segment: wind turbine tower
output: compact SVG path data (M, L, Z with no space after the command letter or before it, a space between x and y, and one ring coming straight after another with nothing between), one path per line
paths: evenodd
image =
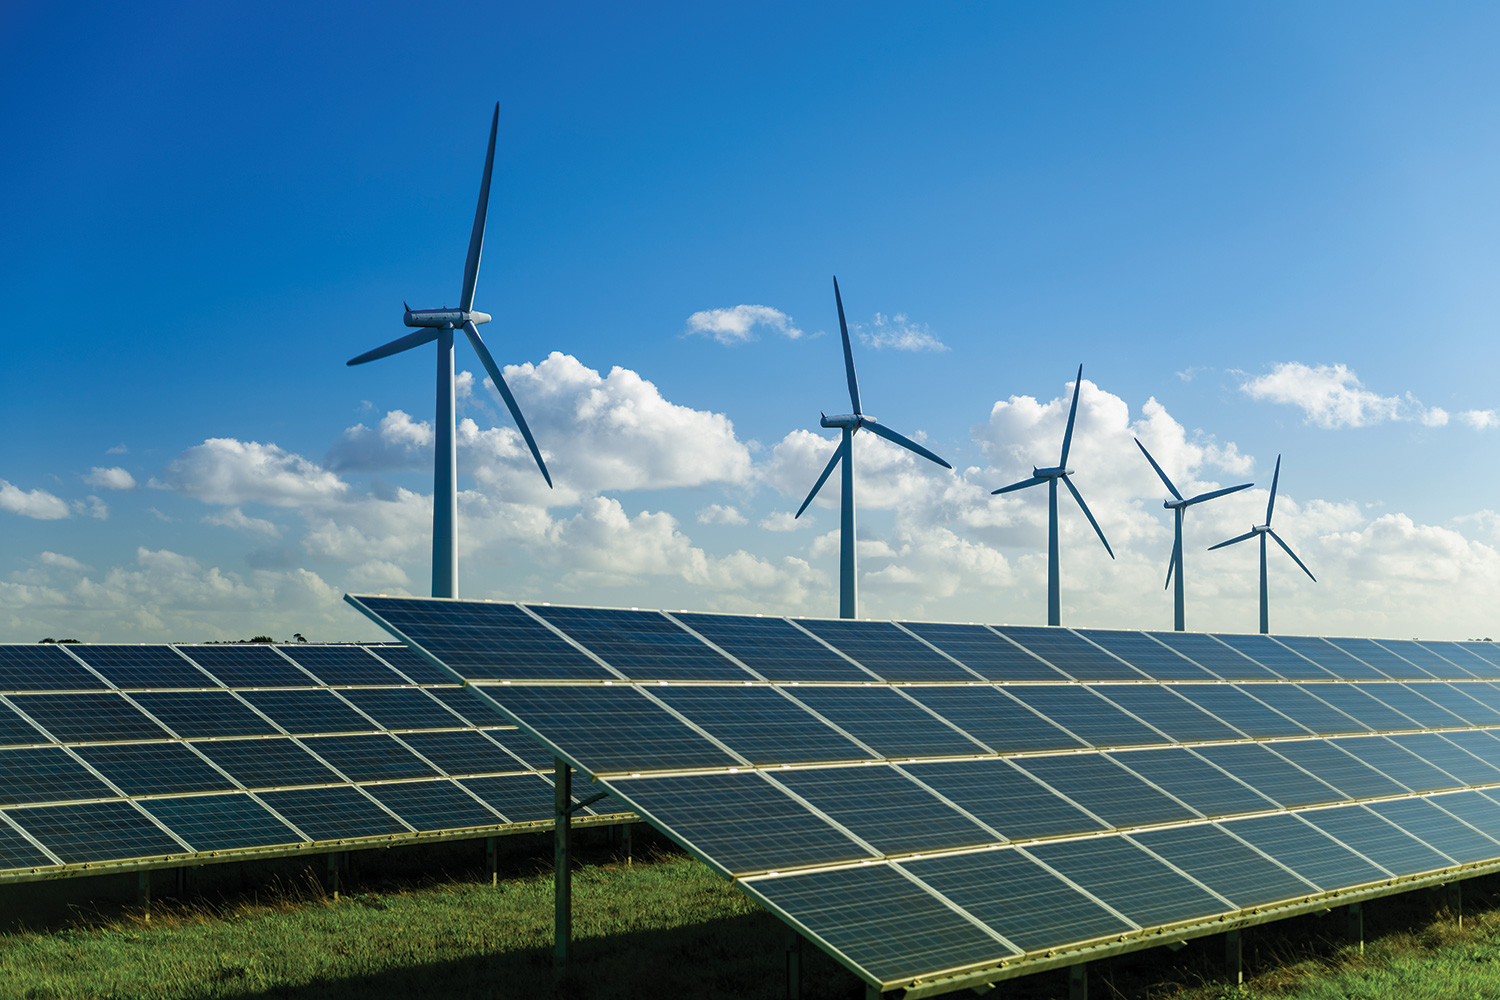
M1260 633L1267 634L1269 630L1267 564L1267 549L1266 540L1268 536L1276 541L1306 574L1316 583L1316 578L1301 560L1271 527L1271 522L1279 477L1280 454L1278 457L1266 513L1266 521L1264 525L1253 526L1249 532L1209 547L1208 552L1259 536L1260 546Z
M1185 631L1183 563L1183 521L1187 508L1215 498L1250 488L1254 483L1248 483L1204 493L1185 499L1141 442L1137 438L1135 442L1174 498L1164 501L1164 508L1173 510L1175 518L1175 540L1167 576L1166 585L1172 584L1174 569L1176 574L1176 582L1174 594L1174 631Z
M880 423L873 417L862 412L850 341L836 276L834 285L852 413L830 417L820 413L820 427L841 429L841 442L794 517L799 517L816 496L836 466L842 461L840 556L840 618L857 618L857 597L853 444L854 435L861 429L866 429L949 470L952 466L934 453Z
M1078 491L1069 478L1073 470L1066 468L1074 427L1081 383L1082 367L1080 364L1075 382L1075 388L1062 445L1060 458L1056 467L1041 469L1034 467L1030 478L993 491L992 495L1008 493L1047 482L1049 489L1048 610L1048 625L1060 626L1060 575L1057 483L1061 481L1068 488L1113 560L1113 552L1103 532Z
M437 341L437 357L432 579L432 597L455 597L457 588L456 525L457 504L455 418L454 331L462 329L506 404L550 488L553 484L541 455L517 403L476 327L492 320L490 315L473 309L485 227L498 122L498 101L494 112L480 191L467 255L458 307L424 310L405 308L403 322L417 330L346 362L353 367Z

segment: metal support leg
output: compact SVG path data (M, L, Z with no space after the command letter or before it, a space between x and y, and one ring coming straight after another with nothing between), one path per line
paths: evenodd
M498 885L498 865L497 838L489 836L486 840L486 861L491 880L492 888Z
M632 826L629 822L621 825L621 846L627 866L631 866L633 861L632 850Z
M554 873L555 895L554 948L554 969L559 976L565 975L571 936L571 875L569 846L571 818L571 772L566 762L555 758L554 781L555 790L554 803Z
M175 890L178 898L183 898L187 895L188 869L185 867L179 867L175 869Z
M1458 928L1462 929L1463 924L1462 905L1462 882L1456 880L1447 884L1447 906Z
M1243 963L1242 932L1238 928L1225 933L1225 949L1228 982L1237 986L1243 984Z
M341 882L341 875L343 864L343 852L331 852L328 856L328 885L332 898L336 901L340 898Z
M145 922L149 923L151 918L150 908L151 904L151 898L150 871L143 870L138 873L137 892L137 904L142 911Z
M802 979L801 974L802 940L801 935L795 931L789 930L786 941L786 994L787 1000L802 1000Z
M1361 903L1355 902L1348 905L1347 910L1347 934L1351 941L1356 943L1359 955L1364 955L1364 928L1362 908Z
M1069 967L1069 1000L1087 1000L1088 994L1088 976L1087 963L1077 963Z

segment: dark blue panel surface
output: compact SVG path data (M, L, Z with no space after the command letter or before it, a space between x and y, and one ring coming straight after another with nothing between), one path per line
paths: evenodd
M403 833L408 832L408 828L353 787L342 786L329 788L305 788L257 793L265 802L315 841L332 840Z
M904 688L903 692L995 751L1003 753L1027 751L1080 748L1083 742L994 687L913 686Z
M1467 692L1478 687L1471 683L1427 683L1413 686L1423 697L1434 702L1471 725L1480 726L1500 726L1500 714L1471 696Z
M1500 843L1462 821L1440 807L1450 796L1430 798L1402 799L1372 803L1368 806L1373 812L1395 823L1407 832L1463 865L1500 857Z
M773 681L868 681L872 676L782 618L678 613L675 617L767 679Z
M0 703L0 746L10 746L50 742L47 737L9 708Z
M16 695L9 698L13 704L60 740L66 742L167 739L170 735L119 694L100 693Z
M366 650L391 666L403 676L415 684L447 684L456 682L453 674L434 665L419 653L403 645L370 645Z
M249 788L266 788L313 784L325 784L345 780L288 738L226 740L196 743L197 749Z
M1086 754L1016 759L1012 761L1043 781L1074 802L1117 828L1195 818L1194 812L1153 788L1103 755Z
M790 789L881 852L888 855L930 851L994 843L997 838L936 798L929 792L891 767L881 765L864 767L775 771L774 782Z
M141 744L114 744L79 747L75 752L128 795L170 794L234 788L230 780L181 743L145 743Z
M399 739L439 768L451 775L501 773L523 770L525 765L479 732L469 731L403 733ZM549 754L546 758L546 766L550 767L552 760Z
M1347 888L1388 878L1389 874L1339 844L1318 829L1289 813L1227 821L1224 827L1325 891Z
M309 737L300 742L354 781L370 781L422 777L437 777L437 772L390 736L381 734Z
M275 726L234 695L223 691L198 692L145 692L131 695L144 708L181 736L187 738L266 735L279 732Z
M886 982L931 973L935 971L1008 956L1013 952L930 893L889 866L875 865L850 870L817 872L754 881L745 885L751 892L762 896L772 905L795 915L799 922L859 966Z
M71 805L47 806L10 811L8 815L12 822L24 829L67 864L127 858L144 858L185 853L184 848L150 821L126 800Z
M536 774L516 774L490 777L464 779L461 783L472 791L505 817L507 822L514 823L541 821L552 821L555 815L555 787ZM596 804L603 812L613 811L619 804L608 798ZM591 787L578 782L574 787L580 790Z
M1297 768L1262 744L1236 744L1194 748L1194 752L1284 806L1291 807L1337 801L1346 798L1340 791Z
M1257 697L1258 693L1278 686L1267 684L1248 684L1241 687L1218 685L1177 685L1173 691L1253 738L1260 739L1282 736L1302 736L1310 733L1307 729L1271 707Z
M91 667L118 687L130 689L149 688L197 688L218 686L217 682L176 652L173 647L164 645L79 645L75 650Z
M986 626L977 625L901 622L904 626L987 679L1004 682L1034 680L1055 681L1064 680L1063 674Z
M531 610L552 623L628 678L646 680L749 680L751 675L658 612L547 606L533 606Z
M773 688L702 687L677 685L657 689L654 693L669 706L755 764L801 763L867 759L878 755L850 741L795 702Z
M1145 675L1067 629L1047 627L995 626L996 630L1017 642L1071 677L1078 680L1145 680Z
M1024 850L1057 870L1142 926L1149 926L1205 917L1230 910L1230 906L1123 838L1105 838L1038 844Z
M1445 728L1466 726L1467 722L1448 710L1423 696L1422 691L1436 685L1424 684L1417 685L1388 684L1365 689L1384 703L1424 728Z
M240 850L244 848L299 843L302 838L249 796L241 793L233 794L154 799L143 803L147 810L197 851Z
M1334 675L1266 635L1252 634L1218 634L1216 638L1260 663L1281 677L1289 679L1332 679Z
M321 689L245 691L240 695L257 709L275 721L282 729L294 735L369 731L377 727L330 691Z
M1463 671L1484 679L1500 679L1500 668L1486 658L1480 657L1470 652L1466 644L1448 641L1422 640L1420 645L1450 661Z
M882 678L889 681L965 681L977 679L974 674L953 662L889 622L811 619L799 622L802 626Z
M1381 818L1362 805L1313 810L1299 815L1325 833L1346 845L1357 845L1359 851L1375 863L1397 875L1410 875L1451 866L1450 860L1396 826Z
M1273 747L1277 753L1339 790L1345 798L1355 799L1404 794L1408 790L1402 785L1341 750L1333 742L1322 740L1277 742Z
M1189 658L1215 675L1226 680L1262 680L1276 678L1276 674L1210 635L1200 633L1178 632L1148 632L1150 636Z
M1212 674L1174 650L1142 632L1092 629L1077 629L1079 634L1124 660L1149 677L1159 680L1207 681L1214 678Z
M1130 930L1130 925L1022 854L1009 850L991 851L906 862L899 866L939 891L1026 952L1074 944Z
M53 802L83 799L113 797L117 794L60 747L0 750L0 805Z
M498 814L451 781L441 780L369 785L363 789L420 832L455 828L503 825L504 821Z
M1388 675L1320 637L1276 635L1272 638L1318 664L1336 677L1347 679L1382 679Z
M1109 757L1207 816L1219 816L1276 809L1277 804L1184 748L1163 748L1113 752Z
M89 690L99 690L107 687L98 678L82 667L58 646L49 644L28 645L0 645L0 691Z
M523 731L511 729L486 729L482 731L485 737L502 747L531 768L541 770L549 770L554 766L555 758L553 751Z
M1427 679L1433 675L1429 672L1390 651L1390 650L1368 638L1350 638L1338 637L1325 640L1359 658L1386 675L1394 678L1407 679Z
M821 864L852 861L875 856L777 786L765 780L758 771L669 777L649 777L617 781L614 786L637 807L685 843L709 857L731 873L742 874ZM753 817L754 832L747 831L746 823Z
M1500 783L1500 768L1468 751L1457 743L1436 733L1421 733L1417 734L1398 734L1387 738L1392 742L1451 775L1464 785L1486 785ZM1500 747L1496 748L1495 756L1500 759Z
M1337 709L1376 731L1389 731L1410 730L1420 728L1413 720L1391 709L1379 700L1379 693L1393 685L1383 684L1313 684L1305 685L1305 689Z
M47 867L55 867L56 863L19 833L0 819L0 871L7 870Z
M1462 791L1456 793L1433 796L1424 800L1463 821L1490 839L1500 840L1500 806L1495 800L1495 792ZM1477 852L1489 851L1488 855L1480 852L1478 857L1483 860L1500 857L1500 847L1486 846L1482 842L1475 842Z
M1130 838L1241 907L1245 908L1317 894L1319 889L1259 854L1214 826L1193 826L1138 832Z
M1337 746L1409 789L1420 792L1460 787L1469 783L1444 771L1390 740L1383 737L1350 738L1334 741ZM1500 779L1500 771L1495 776Z
M178 648L229 687L306 686L314 681L311 677L267 646L251 644L182 646Z
M1172 738L1182 742L1236 740L1244 738L1239 730L1213 717L1176 693L1174 687L1150 685L1108 685L1094 688L1095 692Z
M507 726L515 724L510 718L477 696L476 692L494 692L498 690L509 690L502 685L492 686L471 686L463 688L430 688L424 689L440 701L450 710L470 724L478 726Z
M439 701L420 690L409 688L365 688L339 691L340 695L385 728L394 730L459 727L466 723Z
M1446 679L1469 679L1475 676L1473 672L1465 670L1422 645L1412 640L1392 640L1382 639L1377 641L1379 645L1413 663L1435 677Z
M898 769L968 812L1009 839L1015 840L1083 833L1106 829L1106 824L1080 810L1003 759L978 759L966 761L937 761L901 765Z
M283 646L281 650L326 685L388 685L404 683L403 678L361 646L349 645L316 645ZM439 682L449 682L452 678L442 677Z
M826 687L803 686L787 689L794 697L885 757L945 756L987 753L989 748L953 728L889 687Z
M1043 716L1064 727L1090 745L1101 747L1170 743L1170 738L1138 721L1085 687L1070 686L1066 687L1028 687L1011 689L1007 692Z
M1313 733L1326 735L1369 732L1373 727L1337 709L1316 695L1345 685L1323 684L1301 686L1285 684L1262 684L1244 687L1246 691L1276 710L1289 717Z

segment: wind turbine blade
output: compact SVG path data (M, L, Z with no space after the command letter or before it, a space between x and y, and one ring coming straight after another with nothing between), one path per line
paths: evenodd
M1316 578L1301 560L1296 555L1291 549L1274 531L1268 532L1277 543L1297 564L1315 583Z
M862 411L854 365L852 358L852 350L837 280L835 275L833 280L842 338L842 343L846 368L846 372L852 407L852 412L856 415L860 415Z
M812 501L829 477L843 455L843 447L841 443L836 450L805 500L794 516L797 519Z
M1268 528L1271 523L1272 513L1276 496L1278 482L1279 480L1279 468L1281 459L1281 455L1278 455L1266 513L1266 524Z
M1034 476L1024 480L992 491L992 495L997 495L1016 491L1046 482L1044 478Z
M1174 544L1173 554L1169 561L1169 565L1164 585L1164 589L1170 587L1173 573L1176 566L1177 558L1177 549Z
M1181 501L1183 497L1145 447L1138 438L1134 440L1160 478L1174 497Z
M1061 479L1081 508L1112 559L1115 558L1112 550L1102 530L1078 491L1067 475L1062 475Z
M1253 538L1257 533L1253 530L1238 536L1237 536L1209 547L1207 551L1211 551L1243 541Z
M1081 383L1082 364L1075 379L1075 388L1062 446L1059 467L1066 468L1075 421Z
M460 306L460 310L470 310L473 304L484 236L498 121L498 101L494 111L483 176L465 267Z
M481 339L476 327L472 322L465 322L464 330L471 344L505 402L549 487L552 488L552 480L533 437L516 401L493 358Z
M922 446L885 426L871 420L867 420L861 424L866 429L895 443L945 468L953 468L948 462Z
M436 340L440 331L433 328L422 328L354 358L346 362L347 366L356 366L402 352Z
M1192 505L1249 488L1255 484L1251 483L1246 483L1197 495L1186 502L1187 505Z

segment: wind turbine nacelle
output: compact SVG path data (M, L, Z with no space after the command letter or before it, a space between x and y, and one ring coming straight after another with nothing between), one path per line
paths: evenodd
M473 310L445 309L431 310L406 310L403 320L408 327L424 327L442 329L454 329L461 328L465 322L472 322L476 325L490 322L492 318L489 314Z
M1065 467L1039 468L1033 467L1033 476L1039 478L1056 478L1073 474L1073 470Z
M1186 508L1189 504L1187 500L1168 499L1163 502L1164 509Z
M1251 530L1256 534L1267 534L1271 529L1269 524L1265 525L1254 525Z
M873 423L877 421L869 415L853 414L828 416L823 414L820 419L820 425L825 428L857 428L863 423Z

